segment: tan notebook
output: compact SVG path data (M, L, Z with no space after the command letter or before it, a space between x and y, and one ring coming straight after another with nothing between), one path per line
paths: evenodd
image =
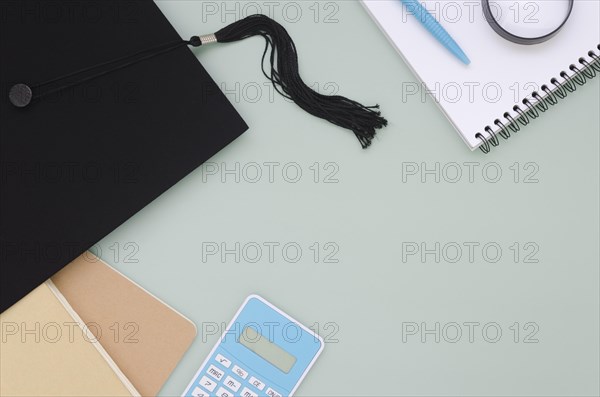
M0 396L139 396L139 394L102 347L85 328L82 321L59 293L51 281L47 281L0 315L1 336L0 345Z
M85 323L93 323L90 329L99 339L100 343L139 392L145 396L156 396L159 391L193 341L196 335L196 327L192 322L99 259L88 252L81 256L52 277L53 282Z

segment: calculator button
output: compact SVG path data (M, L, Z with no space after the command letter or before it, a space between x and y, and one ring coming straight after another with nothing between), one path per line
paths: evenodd
M217 383L205 376L204 376L201 378L200 385L204 387L211 392L214 390L217 384Z
M241 396L244 397L258 397L258 395L250 390L251 389L245 388L244 388L241 393Z
M253 386L262 391L265 387L265 384L256 378L255 377L251 377L249 380L249 383Z
M217 362L227 368L229 368L231 365L231 361L222 355L220 354L218 354L215 359Z
M219 369L213 365L211 365L208 370L207 373L216 379L219 380L224 376L224 372Z
M197 387L193 390L192 395L194 397L210 397L209 393L205 391L198 387Z
M266 394L270 397L282 397L282 395L271 388L268 388Z
M219 397L233 397L234 395L233 393L229 391L222 387L217 391L216 396Z
M248 375L248 373L247 372L236 365L233 368L233 372L239 376L243 379L246 379Z
M241 383L237 381L230 376L229 376L225 379L224 384L226 386L235 392L237 392L241 386Z

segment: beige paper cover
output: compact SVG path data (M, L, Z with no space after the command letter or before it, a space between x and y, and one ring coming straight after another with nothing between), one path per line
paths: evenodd
M196 335L196 328L193 323L96 257L88 252L78 258L55 275L52 280L84 322L99 325L89 329L99 338L100 343L139 392L145 396L156 396L159 391L193 341ZM95 334L99 328L103 335Z
M93 336L82 328L83 323L72 310L56 290L49 280L0 315L1 336L0 341L0 396L7 396L126 396L139 395L114 363L98 343L93 341Z

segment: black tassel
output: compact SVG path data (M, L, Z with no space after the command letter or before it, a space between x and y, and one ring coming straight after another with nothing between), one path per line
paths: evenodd
M146 49L129 55L90 66L47 81L32 87L26 84L15 84L9 92L9 99L14 106L24 107L43 97L91 80L115 71L126 68L148 59L165 54L186 45L199 46L215 42L224 43L232 42L259 35L266 40L265 50L262 59L262 68L264 76L271 81L279 94L293 101L310 114L328 121L336 125L353 131L364 149L370 146L377 130L387 125L387 121L378 110L380 106L366 106L342 96L326 96L314 91L302 81L299 72L297 51L294 42L284 27L265 15L256 14L245 18L230 25L211 35L193 37L188 41L180 40ZM265 70L265 61L270 48L270 74Z
M299 74L298 58L296 46L285 28L275 21L264 15L257 14L249 16L218 31L212 36L203 36L198 41L196 37L189 42L196 44L208 44L202 38L210 37L220 43L233 42L260 35L266 40L265 50L263 54L262 63L263 75L272 82L276 90L283 96L293 101L303 109L314 116L324 119L336 125L353 131L364 149L370 146L377 130L387 125L387 120L381 116L378 105L374 106L365 106L355 101L342 96L327 96L314 91L304 83ZM264 62L270 48L270 74L266 71Z

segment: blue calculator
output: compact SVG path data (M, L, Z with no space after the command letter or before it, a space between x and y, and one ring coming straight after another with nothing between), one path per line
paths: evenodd
M259 296L251 295L245 301L223 334L186 389L183 397L231 397L235 396L250 397L266 396L271 397L292 396L323 349L324 345L323 341L318 335L299 323Z

